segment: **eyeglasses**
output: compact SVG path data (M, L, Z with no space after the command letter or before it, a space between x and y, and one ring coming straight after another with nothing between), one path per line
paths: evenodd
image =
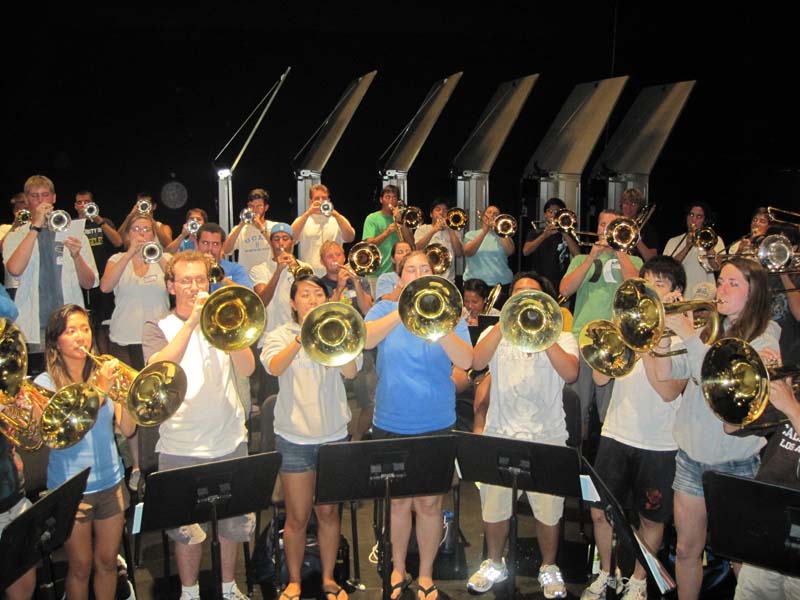
M194 278L189 278L189 277L176 280L176 284L177 283L182 286L189 287L195 284L199 287L203 287L207 285L209 281L208 276L199 276Z
M131 231L137 233L147 233L152 232L152 228L148 226L133 226L132 228L131 226Z

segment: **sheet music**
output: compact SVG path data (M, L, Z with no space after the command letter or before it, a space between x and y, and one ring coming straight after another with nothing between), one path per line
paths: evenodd
M676 588L676 585L674 581L658 559L654 556L640 536L637 530L631 527L636 541L639 546L647 564L648 569L654 580L657 583L660 593L664 594Z
M62 242L71 236L81 239L84 232L85 224L85 219L73 219L70 224L69 228L64 231L58 232L55 233L55 242Z
M580 483L583 500L589 502L600 502L601 498L592 480L590 475L581 474L580 477Z

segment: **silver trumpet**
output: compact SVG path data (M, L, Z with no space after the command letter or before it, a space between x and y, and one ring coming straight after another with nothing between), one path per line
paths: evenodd
M186 226L187 232L192 235L196 236L201 226L201 224L199 220L195 218L192 218L187 221Z
M84 215L86 219L92 220L99 216L100 211L98 206L95 202L90 202L85 205L84 210Z
M22 209L16 214L15 220L18 225L24 225L30 223L31 219L31 212L27 209Z
M145 198L146 199L139 200L136 205L138 213L141 215L151 214L152 210L152 204L150 200Z
M240 219L243 223L248 224L252 223L255 218L255 214L253 210L249 208L244 208L240 213Z
M163 250L157 242L151 241L143 245L141 252L143 261L148 264L151 264L159 262L163 254Z
M320 210L323 215L327 217L331 216L334 209L333 204L330 200L325 200L320 203Z
M68 230L71 224L71 217L66 211L60 209L49 212L47 219L47 226L50 231L57 232L62 232Z

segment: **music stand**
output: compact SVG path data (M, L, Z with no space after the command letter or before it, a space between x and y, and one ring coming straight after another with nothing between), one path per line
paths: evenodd
M222 600L221 561L217 520L262 510L270 505L272 492L281 462L281 456L277 451L212 462L200 465L154 472L148 478L140 531L168 529L191 524L212 521L211 547L214 596Z
M584 466L590 476L601 499L601 503L607 520L612 528L612 541L611 550L610 573L616 573L616 555L618 543L623 543L646 570L648 574L656 583L662 595L675 589L676 584L670 575L653 553L646 545L639 534L626 519L622 506L596 472L585 457L581 457ZM615 586L609 586L606 591L606 600L616 600L617 594Z
M51 491L12 521L3 531L0 537L0 593L42 559L45 583L39 588L45 590L44 597L51 599L56 599L50 557L52 551L64 544L71 534L79 504L84 492L90 471L88 467Z
M713 551L730 559L749 563L793 577L800 577L800 490L732 475L714 472L707 472L702 476L710 531L709 544Z
M440 495L448 491L452 483L455 453L455 436L449 435L419 436L396 439L333 443L321 446L318 453L315 498L316 503L338 503L352 500L373 499L383 499L384 505L383 525L379 542L379 561L382 571L383 600L390 600L391 594L391 499L397 497Z
M508 582L509 596L516 592L516 551L518 532L517 491L530 491L565 497L576 497L580 496L579 473L580 462L575 448L542 444L528 441L496 437L488 435L459 432L457 440L457 459L461 480L477 482L512 488L511 516L509 521Z

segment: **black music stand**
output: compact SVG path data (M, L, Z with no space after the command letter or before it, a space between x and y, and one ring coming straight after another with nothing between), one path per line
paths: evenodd
M326 444L320 447L318 455L315 499L316 503L334 503L365 499L382 499L384 503L383 525L379 542L379 561L382 571L383 600L391 600L391 544L390 537L391 515L391 499L397 497L436 495L447 493L452 483L455 454L455 437L451 435L440 435Z
M616 574L616 556L618 544L621 542L645 568L648 574L656 583L662 595L674 590L676 585L673 579L653 553L646 545L638 533L627 520L622 506L596 472L585 457L581 457L584 467L590 476L601 499L601 504L612 530L611 560L609 573ZM607 587L606 594L606 600L616 600L617 596L616 587Z
M580 497L579 475L580 471L580 458L575 448L549 445L520 440L496 437L487 435L459 432L457 442L457 456L460 479L512 488L512 509L509 523L508 558L507 563L509 596L516 594L516 550L518 534L517 491L530 491L566 497Z
M710 531L709 544L713 551L729 559L749 563L793 577L800 577L800 490L732 475L715 472L707 472L702 476Z
M222 600L221 562L217 520L259 511L269 506L275 482L281 462L281 456L277 451L238 458L223 460L200 465L154 472L148 478L140 531L159 530L212 521L211 545L214 597Z
M84 492L90 471L88 467L48 493L31 507L16 518L5 528L0 539L0 593L41 560L43 565L44 581L40 589L44 589L44 598L55 599L55 593L50 553L65 543L71 534L79 504Z

